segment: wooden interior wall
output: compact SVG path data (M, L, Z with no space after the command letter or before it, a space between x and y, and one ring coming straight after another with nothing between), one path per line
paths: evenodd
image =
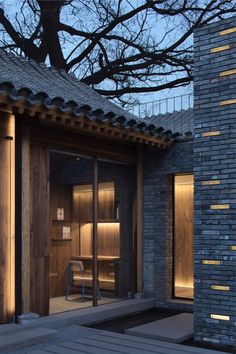
M98 223L98 256L111 256L120 257L120 232L119 223L110 222L112 223L105 222L107 223ZM80 229L80 255L87 256L92 255L92 223L82 223Z
M65 295L65 290L68 284L68 265L73 253L75 256L78 242L78 229L73 231L72 218L72 185L58 184L51 183L50 188L50 235L52 243L51 242L50 257L50 269L49 273L50 289L50 298ZM63 235L63 227L65 226L71 228L71 239L62 239ZM57 208L64 208L64 221L57 221Z
M31 166L31 310L42 315L47 315L49 311L49 250L50 244L49 221L50 223L49 214L49 156L48 149L43 146L31 145L31 152L30 160Z
M12 321L15 308L15 276L15 239L14 220L15 214L14 212L15 208L14 204L15 194L14 192L15 180L14 176L15 172L14 166L15 162L15 154L14 150L15 144L14 140L15 136L15 120L13 115L4 112L0 112L0 324L8 321ZM12 137L8 139L4 137Z
M176 179L178 176L175 177L174 208L174 264L175 282L175 286L184 287L193 287L193 263L194 265L193 246L194 242L193 241L194 234L193 223L194 212L193 201L193 178L190 174L189 176L183 176L178 180Z
M105 183L99 183L98 200L98 217L99 221L98 226L98 255L109 256L119 256L119 223L114 223L115 209L115 188L113 182L109 182ZM92 185L79 185L73 187L73 224L80 223L79 232L79 243L78 254L83 255L92 255Z

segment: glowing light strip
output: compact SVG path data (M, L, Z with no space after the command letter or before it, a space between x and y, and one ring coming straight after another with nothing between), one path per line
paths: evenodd
M202 180L201 185L207 186L208 185L219 185L220 184L220 180L209 180L207 181L203 181Z
M220 135L220 131L211 131L209 132L204 132L200 135L202 135L202 137L207 137L216 136Z
M230 320L230 316L225 315L211 314L210 318L211 317L213 319L222 320L229 321Z
M221 101L220 103L220 107L221 106L227 105L234 104L236 103L236 99L231 99L229 100Z
M236 32L236 27L233 27L222 31L220 31L220 34L221 36Z
M229 286L215 285L211 285L211 289L214 290L225 291L229 291L230 289L230 287Z
M236 69L232 69L230 70L224 71L219 73L220 78L221 77L225 76L232 75L236 74Z
M202 264L207 265L221 265L221 261L219 260L202 260Z
M220 210L229 209L230 207L230 205L228 204L215 204L217 205L212 205L210 206L211 210Z
M92 281L93 278L91 277L75 276L73 276L73 280L77 281L78 280L87 280ZM103 282L108 282L113 283L116 281L113 279L99 278L100 283L101 282L105 281Z
M212 48L210 52L212 53L216 53L230 49L230 46L228 45L224 45L226 46L215 47L217 48Z

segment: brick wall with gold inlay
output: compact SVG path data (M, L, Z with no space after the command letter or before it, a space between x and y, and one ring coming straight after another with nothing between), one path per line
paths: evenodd
M236 267L236 151L236 69L235 61L236 55L236 17L218 22L201 28L195 32L194 51L194 140L194 167L195 189L195 284L194 315L195 340L228 345L236 346L236 283L235 279Z

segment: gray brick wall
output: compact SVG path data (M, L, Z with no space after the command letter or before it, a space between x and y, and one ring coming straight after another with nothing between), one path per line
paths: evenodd
M192 308L191 302L179 301L173 301L172 296L172 289L173 279L172 275L173 259L173 222L172 218L173 204L172 195L173 175L180 173L191 173L193 169L192 152L193 141L187 141L174 144L170 150L166 150L148 149L145 155L144 172L144 291L146 296L154 296L156 306L188 310Z
M236 69L236 31L229 34L219 34L223 30L235 27L236 17L203 27L195 32L194 57L194 131L195 135L194 144L195 207L195 271L194 332L195 340L236 346L236 252L230 249L230 245L236 245L236 104L229 104L223 105L219 102L236 98L236 75L230 75L220 76L220 72ZM201 134L212 131L216 131L220 134L206 138ZM218 261L219 265L201 264L204 260ZM213 53L210 49L229 45L220 51ZM212 285L228 287L223 290L213 290ZM224 205L225 209L212 209L211 205ZM203 185L205 181L215 181L219 184ZM229 317L213 319L212 315L223 315Z

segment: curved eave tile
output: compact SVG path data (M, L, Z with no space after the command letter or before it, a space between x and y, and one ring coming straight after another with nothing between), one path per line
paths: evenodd
M83 105L79 106L76 101L71 101L65 102L62 97L57 97L51 98L44 92L40 92L33 94L31 90L26 87L24 87L17 89L9 83L0 83L0 96L8 97L15 102L22 102L32 107L42 106L48 110L53 111L57 111L61 113L71 114L77 118L81 118L101 124L108 125L129 131L137 132L142 134L147 137L148 136L156 137L165 141L172 140L177 137L170 131L166 131L161 127L157 127L153 124L148 124L142 121L133 119L128 119L124 116L118 116L113 112L104 113L103 109L97 109L93 110L89 105Z

